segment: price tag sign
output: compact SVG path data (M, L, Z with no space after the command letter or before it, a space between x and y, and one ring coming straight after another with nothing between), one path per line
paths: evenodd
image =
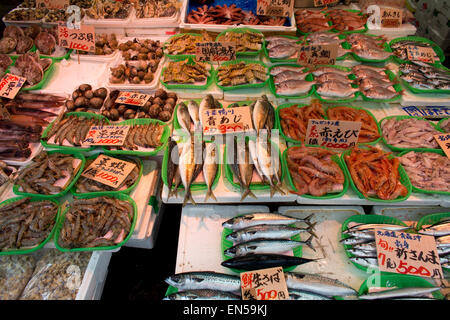
M118 146L122 146L130 128L130 125L108 125L104 126L91 126L85 139L83 140L82 145L95 145Z
M95 52L95 26L80 25L80 29L70 29L64 25L58 25L58 45L62 47L83 51L91 52Z
M335 65L336 61L338 50L337 44L327 44L325 45L304 45L300 47L298 55L298 64L303 65L301 66L309 67L317 65Z
M282 267L271 268L244 272L240 274L242 296L243 300L288 300L289 296L286 284L284 273Z
M292 14L294 6L294 0L257 0L257 15L273 16L284 17L290 17Z
M342 150L343 149L348 149L356 146L361 128L361 122L331 120L309 119L306 135L305 144L318 145L332 149Z
M201 42L196 44L196 56L197 60L205 62L206 61L213 62L228 61L236 59L236 43L232 42Z
M385 8L381 8L381 24L383 28L397 28L401 26L402 24L402 9L397 8L393 8L383 7Z
M115 101L115 103L122 104L124 104L136 106L144 106L151 96L151 95L134 92L125 92L121 91L118 97Z
M81 175L84 177L91 179L114 188L118 188L136 166L136 164L134 163L111 157L104 155L99 155L91 164Z
M408 45L407 48L407 55L409 60L414 61L421 61L427 63L434 63L436 59L436 53L435 53L433 48L431 47L420 47L413 45Z
M321 7L326 6L332 4L338 3L340 1L336 0L314 0L314 6L317 7Z
M10 99L14 99L17 94L25 83L26 82L26 78L7 73L2 79L0 83L0 97L4 97Z
M438 278L442 278L442 270L438 254L434 237L420 234L412 234L404 232L375 229L375 236L379 270L382 271L414 275L423 277Z
M68 7L70 5L69 0L36 0L36 8L40 8L43 6L49 9L64 9Z
M450 133L441 133L443 134L438 134L434 136L435 139L438 143L441 148L445 153L450 160Z
M244 107L227 108L215 109L210 109L206 110L201 114L203 126L203 135L212 135L232 133L239 133L249 131L253 129L251 114L249 107Z
M417 116L429 118L435 118L437 119L446 118L450 116L450 107L444 106L408 106L402 108L408 115L413 116Z

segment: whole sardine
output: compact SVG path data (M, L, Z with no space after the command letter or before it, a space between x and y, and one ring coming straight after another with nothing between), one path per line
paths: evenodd
M441 289L438 287L426 287L428 288L420 287L408 287L406 288L399 288L370 293L364 294L359 296L359 299L367 300L384 299L388 299L406 297L427 297L431 293Z
M279 95L288 96L292 96L305 94L309 92L314 84L316 83L315 81L297 80L288 80L276 85L276 93Z
M314 235L313 231L312 231L314 224L307 228L301 228L293 227L286 225L258 225L250 227L235 231L227 236L226 239L233 242L236 244L262 238L269 239L290 239L294 236L299 234L303 232L307 232Z
M212 186L216 176L218 167L216 156L217 148L216 144L213 142L206 145L206 153L203 165L203 172L202 170L204 176L205 182L208 188L205 198L204 202L206 202L210 197L217 201L215 196L212 191Z
M240 296L227 292L217 290L201 289L199 290L193 290L178 292L167 296L162 300L241 300Z
M233 230L237 230L242 229L253 226L266 224L267 225L279 225L281 224L286 225L293 224L301 222L311 225L310 220L313 216L311 215L303 219L288 216L275 213L251 213L232 218L224 222L222 225L224 228L228 228Z
M276 254L249 254L247 255L233 258L224 261L220 264L225 267L248 271L249 270L254 270L277 267L288 268L286 267L294 266L314 261L313 259L301 258L293 256L282 255Z
M190 133L191 123L189 112L187 106L182 102L180 103L179 104L177 110L177 118L178 122L183 129L187 132Z
M302 290L318 294L329 297L336 296L340 296L355 295L356 291L351 287L335 279L333 279L314 274L308 274L287 272L285 273L286 283L288 289Z
M243 256L249 254L279 254L288 252L292 250L305 244L315 251L311 243L311 238L304 242L291 240L281 239L258 239L238 244L232 247L225 250L224 253L227 256L234 257Z
M198 272L189 272L176 274L169 277L165 279L165 282L170 285L179 289L179 291L194 290L205 289L225 291L232 292L236 291L240 291L240 278L236 276L210 271L202 271Z

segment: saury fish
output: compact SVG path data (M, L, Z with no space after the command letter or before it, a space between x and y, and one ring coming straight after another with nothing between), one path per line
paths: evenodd
M179 291L205 289L225 291L232 292L236 291L240 291L240 278L236 276L210 271L200 271L198 272L189 272L176 274L169 277L165 279L165 282L170 285L179 289Z
M316 300L332 300L331 298L321 295L305 291L296 290L292 289L288 289L288 293L290 298L290 300L309 300L307 301Z
M241 270L253 270L269 268L276 267L280 267L284 268L311 262L316 260L311 259L295 257L296 256L291 256L275 254L249 254L247 255L233 258L226 260L221 263L222 266Z
M309 274L286 272L285 275L287 288L291 289L302 290L330 297L335 296L341 296L352 295L357 294L355 290L349 286L337 280L329 278L314 274Z

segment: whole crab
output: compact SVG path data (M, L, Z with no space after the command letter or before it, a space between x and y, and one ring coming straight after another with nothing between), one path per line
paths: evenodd
M188 23L201 24L213 24L215 23L213 18L209 15L209 9L207 5L203 5L205 6L199 7L198 6L197 10L193 10L189 13L187 17L187 21Z
M249 11L243 11L244 15L242 22L243 24L248 25L257 25L261 24L260 20L253 12Z
M216 6L209 9L209 15L213 17L216 21L222 21L223 24L237 24L241 24L244 17L243 9L239 8L234 4L228 7L225 3L223 6L217 5Z

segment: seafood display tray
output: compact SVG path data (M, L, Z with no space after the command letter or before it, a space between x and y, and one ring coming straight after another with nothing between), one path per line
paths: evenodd
M134 28L150 28L173 27L178 27L180 23L180 18L181 14L179 8L176 13L170 17L152 18L137 18L135 10L134 9L130 21L127 27Z

